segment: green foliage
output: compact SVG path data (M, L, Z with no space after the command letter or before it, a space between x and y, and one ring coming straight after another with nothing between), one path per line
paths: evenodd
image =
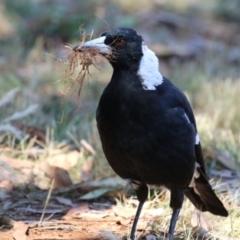
M215 0L215 3L213 9L213 13L219 18L223 20L234 22L239 22L240 18L240 15L239 11L240 7L240 0L233 0L229 1L221 0Z
M27 45L32 45L35 39L40 36L43 36L49 40L54 41L58 40L63 41L68 41L75 36L79 36L78 30L82 23L90 27L92 19L89 15L89 12L93 12L96 7L93 0L85 1L69 1L47 0L42 1L26 0L21 0L17 1L13 0L5 0L5 8L11 15L14 20L18 34L17 33L18 37L21 37L22 42Z

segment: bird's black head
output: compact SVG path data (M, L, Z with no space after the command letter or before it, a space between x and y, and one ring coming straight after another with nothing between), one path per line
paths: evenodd
M84 43L81 47L93 47L98 49L100 53L110 55L109 61L114 68L120 67L122 68L127 67L127 68L135 66L137 68L143 54L142 51L142 46L143 40L141 36L137 34L135 30L127 28L115 28L103 33L100 37L90 41Z

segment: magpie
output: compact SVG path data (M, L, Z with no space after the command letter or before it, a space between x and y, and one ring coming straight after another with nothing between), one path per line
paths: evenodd
M108 60L112 66L113 72L111 79L101 95L96 114L97 125L104 153L109 164L120 177L129 180L135 190L139 203L130 234L130 239L134 240L137 223L144 203L148 195L148 185L161 185L170 190L170 206L173 211L167 236L167 240L173 240L175 226L183 203L184 195L192 202L195 207L201 211L208 211L215 215L228 216L228 212L214 192L208 181L199 137L193 112L187 99L181 90L159 72L159 63L155 53L148 48L143 39L135 30L127 28L115 28L103 33L100 37L86 42L73 48L77 51L84 48L95 48L103 55L109 55Z

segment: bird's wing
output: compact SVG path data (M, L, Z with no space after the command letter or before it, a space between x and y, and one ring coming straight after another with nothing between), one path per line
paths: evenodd
M166 78L164 78L163 84L166 84L168 89L169 95L170 95L169 100L170 107L181 107L184 111L189 122L194 126L196 133L196 139L197 137L199 141L196 141L195 148L196 161L200 167L203 173L206 175L206 172L204 160L203 158L201 145L198 134L197 129L195 118L191 107L189 102L187 98L181 90L171 83L171 81Z
M196 208L202 211L208 211L216 215L224 216L228 216L228 213L222 203L216 195L208 181L206 174L205 166L202 151L200 140L197 132L197 128L193 112L191 107L186 97L178 88L171 84L170 80L164 79L170 86L172 93L170 98L170 104L174 105L175 104L180 107L185 111L187 120L194 126L196 133L195 153L196 159L196 167L192 182L191 182L190 186L186 189L185 194L192 203L194 204Z

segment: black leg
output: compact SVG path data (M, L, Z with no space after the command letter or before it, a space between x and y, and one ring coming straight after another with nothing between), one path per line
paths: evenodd
M130 237L131 240L134 240L135 238L135 234L137 225L141 212L142 208L144 204L144 202L139 202L137 210L133 223L131 230Z
M175 228L178 218L182 205L184 197L184 190L181 188L179 188L171 186L169 188L171 192L170 202L170 206L173 210L172 216L170 221L170 225L168 233L167 240L173 240L174 232Z
M177 209L173 209L172 217L171 218L170 225L168 233L167 240L173 240L174 231L176 224L176 223L178 219L179 213L181 209L179 208Z
M136 192L137 197L139 201L138 207L137 210L133 223L131 230L130 237L131 240L134 240L135 238L135 233L137 225L141 212L143 206L145 201L146 201L148 194L148 188L146 184L135 181L131 181L133 182L131 183Z

